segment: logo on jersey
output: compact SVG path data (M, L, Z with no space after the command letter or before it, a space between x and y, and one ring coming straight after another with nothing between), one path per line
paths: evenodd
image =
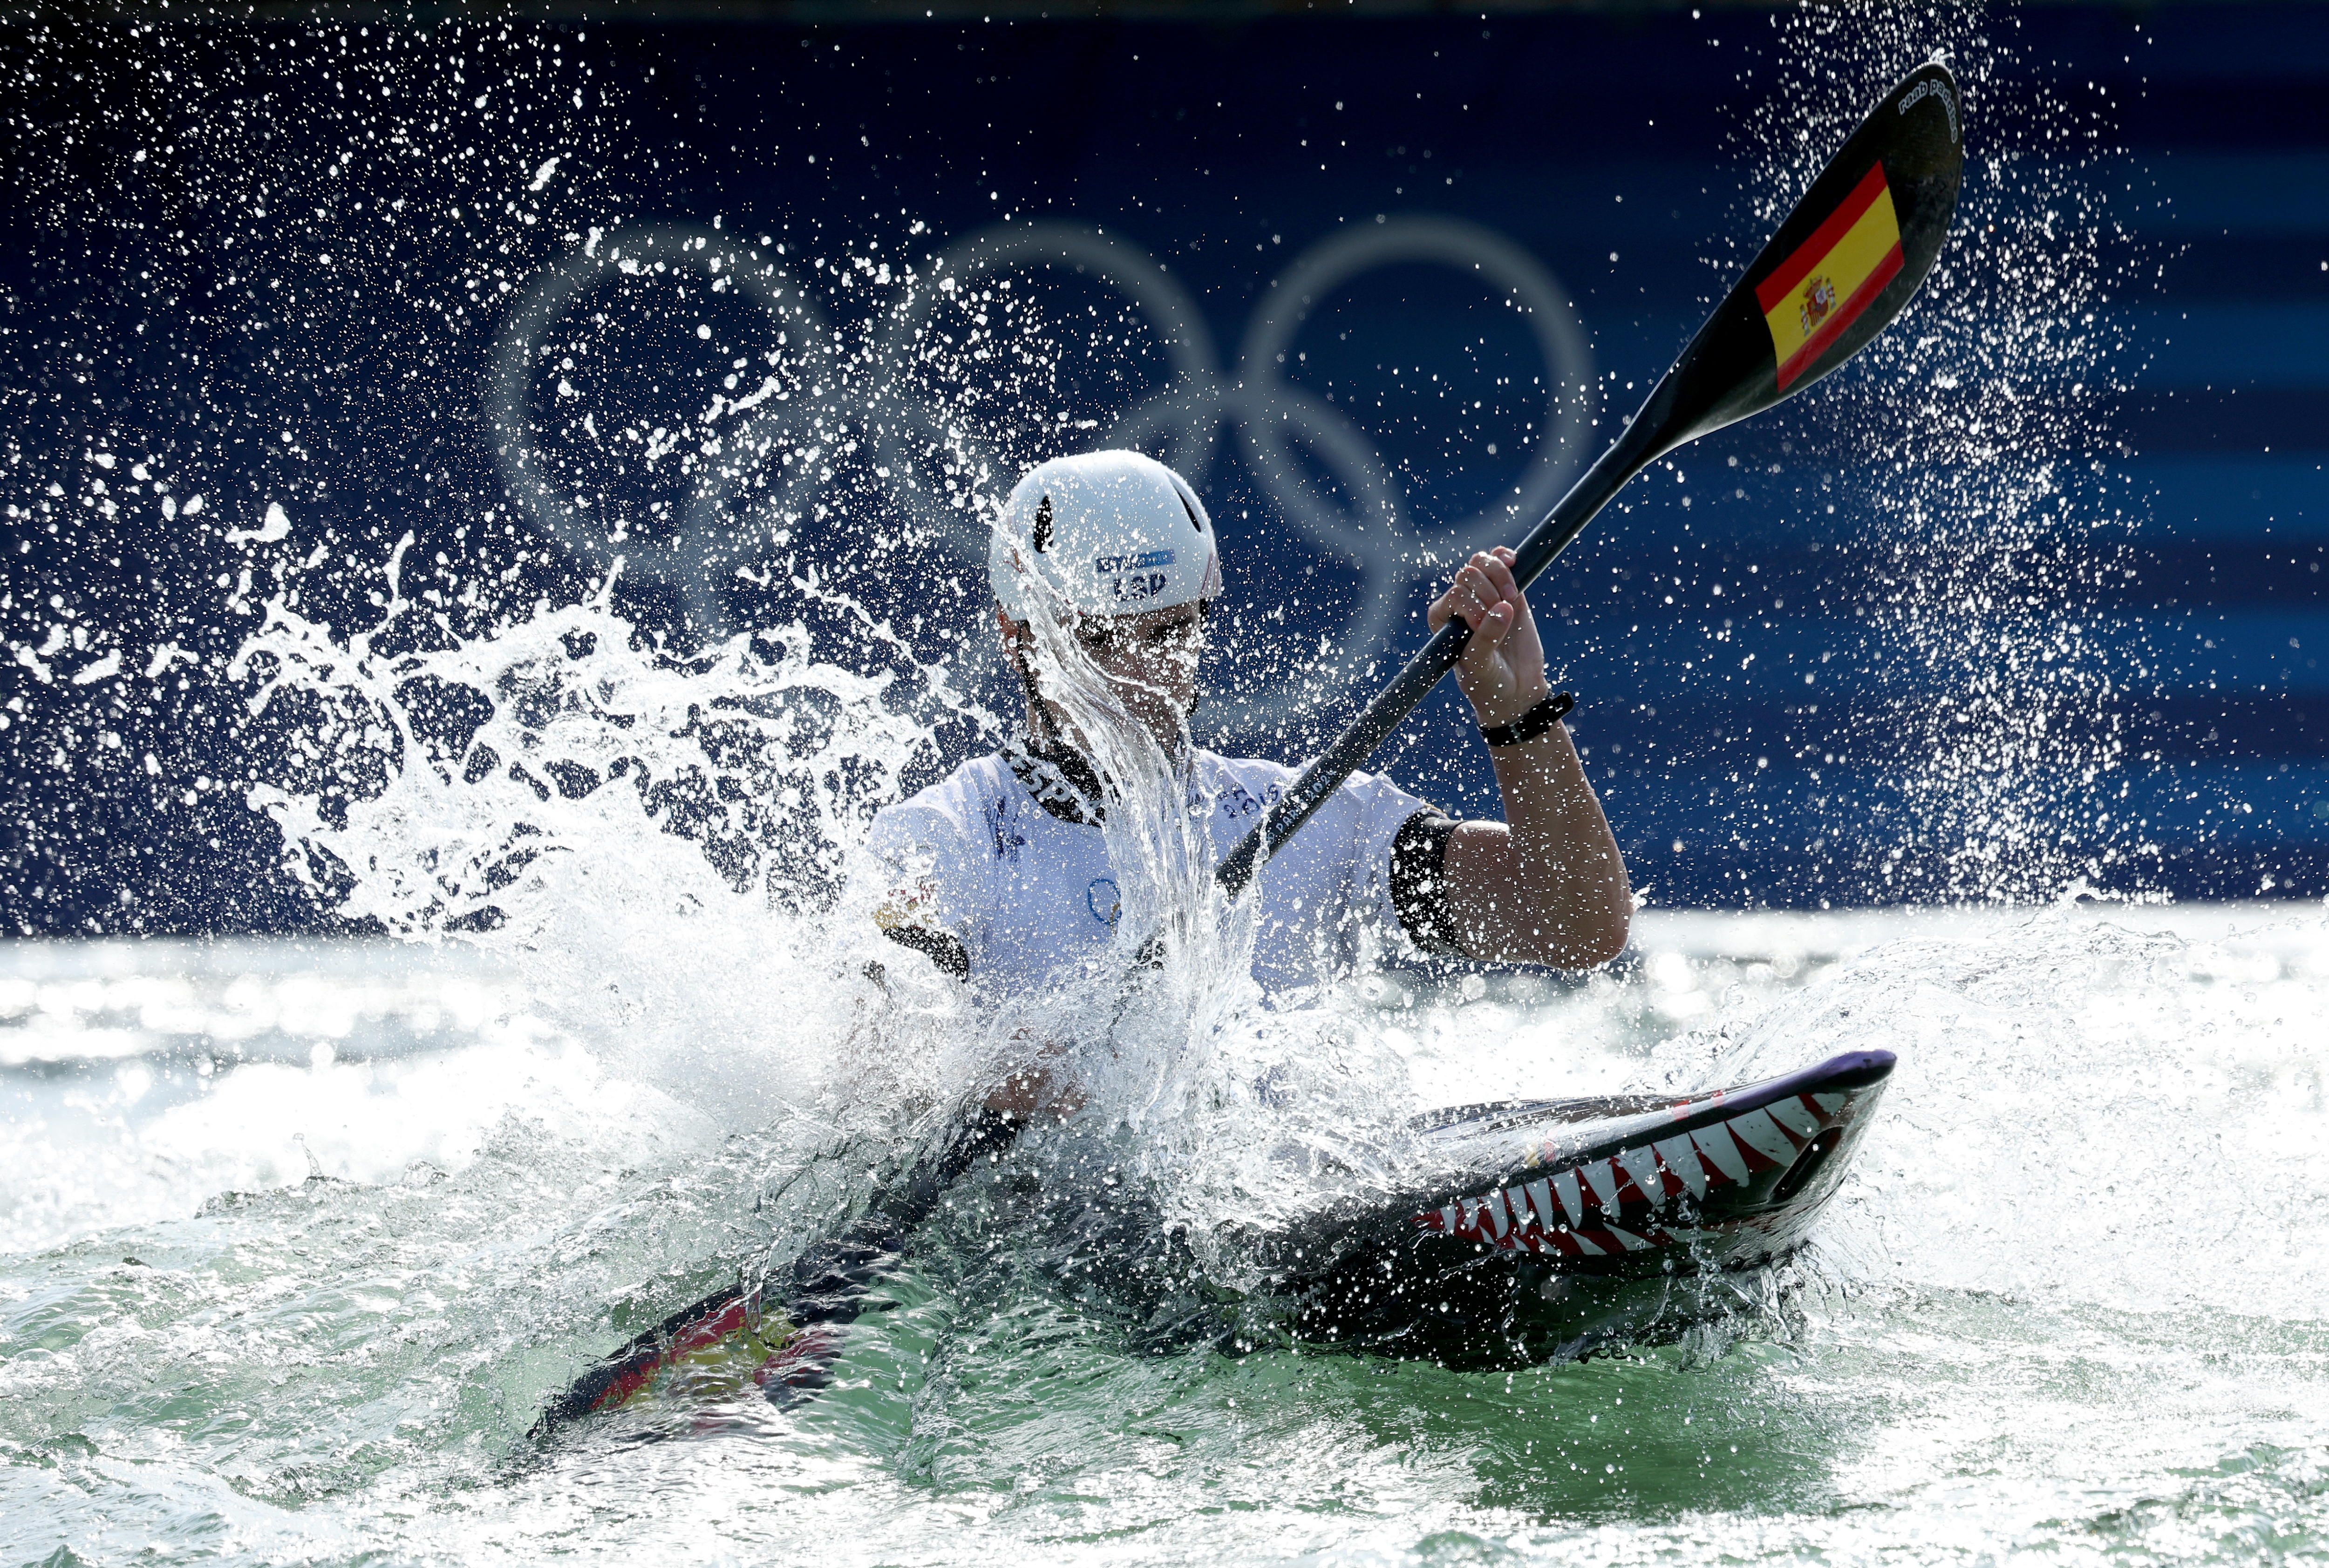
M1258 796L1232 779L1227 782L1226 787L1218 798L1219 806L1224 815L1232 820L1252 817L1280 800L1284 794L1284 784L1274 782L1267 785Z
M1114 930L1120 914L1120 897L1117 884L1111 879L1104 877L1093 879L1087 887L1086 900L1092 917Z
M1017 802L1012 798L982 803L982 809L997 859L1015 863L1027 841L1017 820Z

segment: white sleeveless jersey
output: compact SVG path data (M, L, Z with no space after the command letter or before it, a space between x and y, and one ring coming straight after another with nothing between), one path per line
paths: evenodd
M1069 965L1105 955L1120 910L1117 887L1100 827L1056 816L1042 805L1004 756L991 755L966 762L949 777L877 815L870 841L894 880L876 919L893 938L931 953L950 967L967 960L967 979L995 994L1024 991ZM1264 991L1278 991L1325 981L1356 959L1370 931L1393 953L1415 953L1391 891L1391 860L1400 829L1420 814L1438 818L1438 810L1380 776L1354 774L1265 868L1257 886L1260 906L1252 973ZM1296 770L1268 760L1222 757L1199 749L1192 756L1191 805L1206 809L1218 859L1298 777Z

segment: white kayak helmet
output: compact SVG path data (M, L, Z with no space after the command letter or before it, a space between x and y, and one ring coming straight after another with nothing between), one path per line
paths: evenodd
M1164 464L1134 451L1111 450L1052 459L1032 469L1017 484L996 521L990 543L989 578L995 599L1012 620L1028 621L1032 606L1049 601L1086 615L1127 615L1210 600L1220 594L1222 582L1215 538L1207 512L1187 483Z

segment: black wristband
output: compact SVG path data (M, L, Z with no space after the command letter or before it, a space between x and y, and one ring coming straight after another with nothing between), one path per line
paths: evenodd
M1512 746L1533 740L1548 733L1575 708L1575 699L1571 693L1559 692L1549 695L1511 723L1496 727L1481 727L1483 741L1490 747Z

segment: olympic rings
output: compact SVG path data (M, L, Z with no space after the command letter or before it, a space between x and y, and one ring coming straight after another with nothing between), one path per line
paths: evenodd
M782 341L797 365L790 378L797 390L821 390L833 381L833 330L819 302L780 270L757 263L727 235L688 224L618 230L602 248L599 235L543 275L497 336L495 361L497 459L511 501L584 559L606 559L611 541L604 526L589 518L591 499L553 481L552 453L533 443L532 380L556 348L544 339L555 324L586 296L620 277L701 269L712 291L732 289L758 305L782 330ZM661 551L630 540L625 565L632 576L671 584L698 623L717 629L730 619L709 573L734 530L731 502L740 485L697 486L675 530ZM731 434L729 440L765 454L780 414L773 398L738 400L753 418ZM779 464L779 507L818 483L805 472L785 474Z
M1062 222L989 228L947 247L893 314L878 350L879 387L853 390L849 422L861 425L891 500L973 572L985 568L986 514L1016 475L985 440L910 391L910 371L950 280L957 292L992 274L1065 268L1125 297L1158 338L1171 380L1085 443L1147 450L1205 488L1227 421L1245 466L1295 530L1359 577L1357 605L1341 630L1339 654L1346 665L1389 651L1418 571L1437 572L1438 550L1418 550L1399 491L1369 438L1337 406L1284 378L1282 365L1304 324L1342 286L1378 266L1427 261L1480 277L1527 319L1547 371L1534 452L1506 502L1452 525L1451 557L1502 541L1550 506L1579 463L1598 399L1589 346L1559 282L1527 252L1493 230L1455 219L1406 216L1349 230L1310 248L1263 292L1231 377L1221 374L1214 342L1190 293L1148 255L1102 230ZM553 482L549 455L526 446L533 422L531 384L551 351L538 340L580 299L612 278L655 268L697 267L760 305L784 330L795 397L761 399L727 440L758 464L731 469L722 488L698 487L665 561L644 573L678 585L692 614L711 628L728 623L708 568L733 541L733 505L749 492L768 491L777 512L797 513L831 474L768 457L825 394L837 395L836 335L817 299L718 232L676 225L615 232L600 255L598 238L542 276L496 340L496 414L503 474L514 501L578 553L603 557L609 540L587 520L588 501ZM1310 668L1232 699L1245 724L1281 724L1302 716L1338 685ZM919 458L933 445L948 452L949 494L920 480ZM1294 454L1300 447L1333 479L1345 504L1322 494Z
M1589 347L1578 321L1553 277L1517 245L1483 226L1447 218L1411 217L1350 229L1309 249L1259 296L1267 303L1251 319L1240 356L1240 377L1250 389L1276 380L1295 335L1309 315L1338 287L1375 267L1425 260L1485 275L1529 321L1547 367L1544 431L1512 502L1453 525L1457 559L1512 540L1513 523L1548 512L1582 460L1584 441L1598 399ZM1290 469L1265 443L1268 423L1255 420L1245 427L1258 474L1284 474Z

